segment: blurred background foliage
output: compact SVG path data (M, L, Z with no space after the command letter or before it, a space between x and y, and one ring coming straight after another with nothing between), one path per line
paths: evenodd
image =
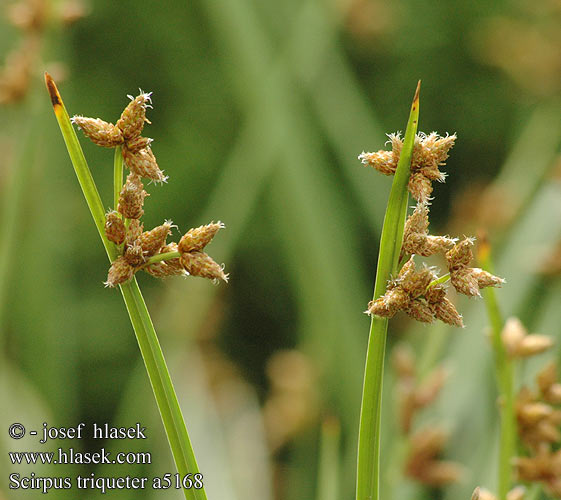
M108 264L70 165L41 77L46 68L57 79L69 113L115 120L138 87L155 93L145 134L155 139L153 150L170 180L165 186L150 186L144 222L150 228L171 217L181 231L218 219L227 225L212 244L212 254L231 274L230 284L215 286L200 279L157 281L146 275L139 278L170 366L210 499L353 499L359 406L369 319L362 312L370 298L389 180L361 166L356 157L362 151L382 148L389 132L403 129L416 80L422 79L420 131L456 132L459 138L446 167L447 183L436 187L432 211L432 233L460 235L486 230L495 249L496 270L509 284L497 293L505 316L519 315L529 329L559 337L561 202L559 145L561 141L561 6L558 1L438 2L355 0L141 2L100 0L1 0L0 55L4 62L0 78L0 318L1 470L42 475L155 475L173 471L171 456L119 291L103 289ZM389 354L398 340L414 345L420 378L444 358L452 373L440 398L422 418L450 432L444 456L465 466L461 481L438 489L405 479L395 416L395 383L388 362L383 436L384 498L468 498L476 484L495 489L497 429L496 392L482 300L457 300L468 328L457 332L443 325L419 326L402 317L391 322ZM116 426L147 425L148 441L105 442L106 449L151 451L152 466L15 467L8 464L6 450L47 449L27 439L14 443L4 430L17 420L32 428L106 422ZM81 141L104 202L110 207L112 153ZM114 498L182 498L180 491L111 492ZM50 445L96 451L102 444L88 439ZM526 364L518 382L529 381L550 353ZM5 472L0 478L0 498L17 498L34 493L9 491ZM54 492L57 498L76 498L77 490ZM96 491L79 493L79 498L99 498Z

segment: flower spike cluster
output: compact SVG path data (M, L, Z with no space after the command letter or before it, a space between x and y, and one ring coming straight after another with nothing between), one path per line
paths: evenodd
M142 92L135 98L129 95L131 101L122 113L116 124L109 123L99 118L90 118L77 115L72 118L72 122L76 124L90 140L97 145L108 148L121 147L124 162L131 172L140 177L147 178L157 182L166 182L167 178L160 169L150 146L153 139L141 137L145 121L149 123L146 117L146 108L151 107L151 94Z
M481 269L469 267L473 257L472 247L475 241L471 238L465 238L461 241L447 236L436 236L429 234L429 202L432 191L432 181L437 180L444 183L445 175L439 169L448 157L448 153L456 139L456 135L439 136L435 131L428 135L420 133L416 136L411 163L411 173L408 186L410 192L417 201L415 209L406 221L403 234L403 240L400 255L400 262L405 262L396 276L389 281L385 292L382 296L370 302L366 312L371 315L390 318L400 311L421 322L430 323L437 319L454 326L464 327L462 318L451 301L447 298L444 283L449 280L457 292L470 296L479 296L480 289L491 286L498 286L504 283L503 279ZM395 173L403 145L400 134L390 134L389 138L392 144L392 151L379 151L375 153L362 153L359 157L364 164L369 165L384 174L391 175ZM416 255L427 257L440 254L446 258L449 274L441 277L437 276L435 269L425 266L417 272L413 258Z
M228 275L224 273L223 267L215 262L208 254L203 251L220 229L225 228L221 222L208 224L188 231L178 243L166 241L175 227L170 220L146 232L141 219L144 214L144 200L149 195L145 190L142 178L162 182L168 180L158 166L150 147L152 139L141 136L145 121L150 123L146 117L146 108L151 107L151 93L141 93L135 98L129 96L131 101L115 125L98 119L75 116L72 120L96 145L103 147L120 147L126 165L131 171L120 191L116 209L106 213L105 234L108 240L115 244L119 254L110 267L105 285L112 288L130 280L138 271L142 270L158 278L180 275L198 276L216 281L220 280L228 281Z
M428 135L421 133L416 135L411 162L411 174L408 186L410 193L419 202L429 201L433 189L432 181L444 182L446 174L440 171L439 167L444 165L448 156L448 152L454 145L456 138L455 134L444 137L439 136L435 131ZM363 152L359 157L363 164L374 168L385 175L394 175L396 170L403 144L403 140L399 133L389 134L389 141L392 145L392 151L381 150L373 153Z

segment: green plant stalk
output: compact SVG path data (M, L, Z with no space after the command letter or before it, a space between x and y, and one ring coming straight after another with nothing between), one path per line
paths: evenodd
M380 466L380 440L382 392L385 348L387 335L388 319L372 316L366 361L360 419L358 446L357 477L356 500L379 500ZM385 215L381 238L373 300L383 295L391 275L396 274L401 246L407 209L408 196L407 187L414 142L418 124L420 83L419 81L411 108L402 150L394 178Z
M199 471L180 407L160 345L144 300L135 278L130 282L120 286L123 297L141 352L178 472L182 476L190 473L195 474ZM106 238L104 230L105 216L102 202L75 132L54 81L47 73L45 79L56 117L75 171L87 203L110 261L114 261L117 256L117 247ZM207 500L205 489L182 489L187 500ZM119 161L116 153L115 164ZM114 177L116 182L118 177L116 173ZM115 170L119 168L117 164Z
M114 204L113 206L116 211L118 205L120 194L123 184L123 159L121 149L121 147L116 147L114 155Z
M500 434L498 480L498 494L499 500L506 500L506 496L512 485L512 467L511 462L515 452L516 442L516 425L514 408L515 404L513 382L514 377L512 360L509 358L501 338L504 322L496 297L495 289L491 286L482 291L492 331L491 339L494 353L496 377L499 391L500 411ZM492 259L488 243L482 242L478 257L481 267L493 274Z
M317 493L316 500L337 500L340 496L340 462L339 453L341 429L339 421L333 417L329 417L322 423L318 472Z

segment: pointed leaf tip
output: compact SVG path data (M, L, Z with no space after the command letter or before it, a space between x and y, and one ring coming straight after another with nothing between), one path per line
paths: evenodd
M53 107L62 106L62 101L56 85L54 81L50 75L45 71L45 80L46 86L50 96Z
M412 105L412 109L414 110L418 107L420 91L421 84L421 80L418 80L418 82L415 93Z

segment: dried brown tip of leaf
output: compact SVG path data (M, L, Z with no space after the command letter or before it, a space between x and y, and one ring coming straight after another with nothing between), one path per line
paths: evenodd
M114 287L120 284L124 283L128 281L133 277L134 273L134 269L127 261L123 255L114 261L111 266L109 270L107 280L105 283L105 287Z
M116 211L112 211L106 214L105 233L108 239L114 243L118 245L124 242L126 233L124 222Z
M480 500L480 488L478 487L476 487L472 495L471 500Z
M379 150L381 151L370 153L363 152L357 158L366 166L370 166L374 168L384 175L392 175L396 172L397 164L394 160L394 154L390 151Z
M506 500L523 500L526 492L526 488L523 486L516 486L507 493Z
M151 102L151 93L141 93L141 94L135 98L130 97L131 101L126 107L116 125L122 131L124 138L128 141L136 138L141 134L146 118L146 108Z
M144 268L145 271L154 276L160 278L169 277L167 276L187 275L186 271L181 263L179 258L178 258L157 262ZM176 243L170 243L160 249L159 253L161 254L171 252L177 252L178 248Z
M124 139L120 130L114 125L97 118L90 118L77 115L71 119L72 123L76 124L90 140L99 146L111 148L116 147L124 143Z
M222 222L218 221L217 223L212 222L206 225L191 229L182 237L179 243L178 248L181 253L203 250L211 241L219 230L225 227Z
M166 182L167 178L160 169L154 155L149 147L135 151L130 151L126 145L122 149L123 158L126 166L131 170L131 172L141 177L150 179L159 182Z
M144 213L143 208L144 200L147 194L140 179L137 175L131 173L127 178L126 182L121 191L118 203L118 212L122 214L125 217L131 219L139 219Z
M181 254L180 261L186 271L192 276L196 276L206 278L213 280L222 280L226 282L228 281L228 275L223 272L223 267L218 264L209 256L205 253L201 252L189 252Z
M165 223L149 231L142 233L140 239L140 243L145 256L149 257L159 252L161 248L165 246L167 237L171 232L173 225L171 221L166 221Z

